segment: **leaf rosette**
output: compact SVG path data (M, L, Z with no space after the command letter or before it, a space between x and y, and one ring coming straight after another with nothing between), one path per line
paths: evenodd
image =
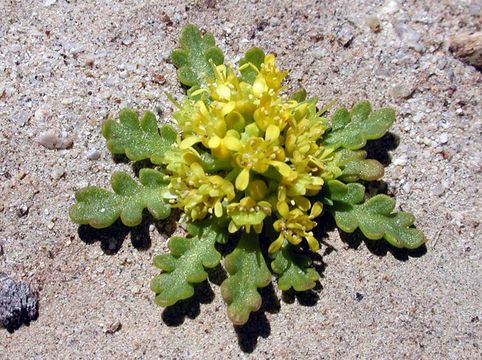
M158 305L169 306L194 295L195 284L207 280L208 269L223 265L228 274L221 286L222 295L228 306L228 316L234 324L241 325L247 322L251 313L259 309L262 301L258 289L267 286L275 275L280 290L307 291L315 286L319 276L309 258L299 249L317 251L321 245L313 231L324 216L332 215L341 231L352 232L358 229L370 240L384 239L397 248L413 249L422 245L425 239L421 231L414 227L414 217L408 212L394 212L395 204L393 199L383 194L368 198L361 182L380 179L384 172L383 165L374 159L369 159L364 148L368 141L380 139L395 121L395 112L387 108L373 111L368 101L357 102L351 109L341 108L326 116L331 104L318 108L318 98L308 98L303 88L289 95L282 84L288 72L277 68L275 56L257 48L249 49L241 59L238 67L224 63L224 56L210 33L203 33L190 24L181 31L180 48L173 51L171 57L181 83L188 88L186 97L180 103L169 96L176 108L172 116L175 126L159 125L154 113L146 112L139 118L136 112L128 109L122 110L118 121L110 119L103 124L103 134L112 153L126 155L130 161L150 161L154 168L141 169L138 183L125 173L113 173L112 192L91 186L78 192L70 214L73 221L99 228L112 225L118 218L129 227L141 223L143 213L149 212L154 219L165 219L173 207L183 211L182 221L187 223L188 236L172 237L168 245L170 253L157 256L153 264L163 271L150 282ZM231 243L234 249L223 261L219 245Z

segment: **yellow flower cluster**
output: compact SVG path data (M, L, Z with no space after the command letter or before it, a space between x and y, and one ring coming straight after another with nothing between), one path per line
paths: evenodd
M239 230L261 232L265 218L275 216L273 227L280 235L268 248L271 253L277 251L285 241L298 245L304 238L313 250L319 248L311 230L316 226L314 220L323 210L320 202L311 203L308 197L315 195L321 190L325 173L324 164L332 152L317 143L326 128L325 121L316 110L316 101L299 102L280 94L283 80L287 74L275 67L275 56L269 54L259 68L250 63L242 65L256 70L256 76L252 83L237 75L232 67L223 65L215 66L215 79L206 86L191 93L174 115L183 136L178 148L179 154L177 161L168 167L173 174L170 187L175 199L175 206L182 208L192 220L200 220L211 214L229 219L229 232L235 232ZM206 164L209 157L211 166Z

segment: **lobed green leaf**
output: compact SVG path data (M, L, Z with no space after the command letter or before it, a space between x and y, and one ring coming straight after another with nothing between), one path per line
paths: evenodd
M160 164L164 162L164 154L175 145L178 136L176 130L171 126L165 125L158 129L157 121L155 115L147 110L139 120L136 112L129 109L123 109L120 113L118 122L112 119L108 119L103 123L102 132L107 141L107 148L114 154L125 154L131 161L136 161L148 159L155 164Z
M170 207L165 201L165 197L169 181L164 174L152 169L142 169L139 176L140 184L134 180L126 172L114 172L111 179L111 183L114 193L101 188L95 187L87 187L76 192L76 203L71 207L69 215L73 222L80 224L87 224L95 228L104 228L110 226L120 217L123 224L130 226L136 226L141 223L143 215L143 210L147 209L155 219L162 219L167 218L170 214Z
M362 101L355 104L350 112L345 108L338 109L333 115L331 119L332 125L331 130L326 136L323 142L324 145L337 148L341 147L352 150L360 149L366 145L367 140L372 140L380 138L386 133L393 123L395 119L395 113L393 109L386 108L373 112L369 101Z
M340 148L334 153L334 161L337 167L341 168L341 174L338 179L347 182L354 182L360 179L362 180L371 181L379 179L384 175L384 166L376 160L372 159L366 159L367 154L364 150L353 151L348 149Z
M311 267L311 260L309 257L295 253L293 246L286 242L281 249L276 253L275 258L272 262L271 265L272 270L279 275L278 282L278 286L280 290L285 291L292 288L296 291L304 291L314 288L319 277L319 274L315 269Z
M352 183L347 185L337 180L331 180L325 185L324 192L324 196L330 200L324 202L327 203L331 201L333 205L326 208L334 215L335 222L343 232L352 233L359 227L365 237L372 240L385 239L392 245L398 248L403 248L414 249L422 245L425 241L424 235L420 230L413 227L415 219L412 214L405 212L399 212L393 213L395 206L395 200L388 196L381 194L375 196L364 202L365 189L363 185L356 183Z
M240 72L242 80L248 83L253 84L260 69L261 69L261 65L264 62L265 54L261 49L255 47L248 50L245 54L243 58L241 58L239 64L241 68Z
M247 234L243 233L236 249L225 258L225 268L230 275L221 285L221 290L223 298L228 305L228 316L235 325L244 325L248 320L251 312L256 311L261 307L262 299L257 290L270 284L272 276L266 264L260 249L259 244L258 235L251 233Z
M188 25L183 28L180 37L180 48L174 50L171 54L171 59L177 70L177 74L180 82L189 87L199 87L206 84L208 80L214 80L214 73L211 62L215 65L221 65L224 61L224 56L221 50L215 44L215 39L211 33L206 33L202 35L197 27L193 25Z
M170 306L181 300L189 298L194 294L194 283L199 283L205 280L208 275L204 268L214 268L220 263L221 255L214 246L216 242L223 243L227 242L227 237L226 232L220 224L211 218L201 222L188 225L187 230L192 237L172 237L169 242L168 247L172 253L159 255L154 258L154 265L164 271L164 272L154 278L151 282L151 289L156 293L155 302L162 307Z

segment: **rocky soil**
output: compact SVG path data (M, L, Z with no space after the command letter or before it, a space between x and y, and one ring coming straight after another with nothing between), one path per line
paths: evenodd
M482 146L482 72L450 54L447 41L452 34L480 31L482 5L477 0L297 1L200 1L0 0L0 271L17 280L29 283L39 294L39 319L12 332L0 328L0 359L115 358L218 359L247 358L265 359L340 358L479 359L481 355L481 292ZM387 150L374 154L388 165L384 180L387 193L397 196L398 207L414 213L428 240L426 248L415 252L396 251L386 245L340 235L336 230L322 235L326 244L320 252L321 285L305 295L281 294L271 288L264 291L265 305L244 328L233 328L227 318L218 285L201 285L197 298L165 311L155 305L148 283L156 271L151 264L152 256L166 250L166 241L175 229L172 225L146 223L131 232L121 227L95 232L70 222L67 215L75 191L89 184L108 186L110 174L118 168L134 172L128 164L113 161L100 134L100 123L126 106L157 111L162 121L170 121L172 107L164 95L167 91L178 97L183 95L168 55L175 46L181 27L189 22L214 33L228 60L237 61L245 50L255 45L278 55L281 66L290 70L288 88L304 86L310 94L319 96L321 105L336 98L338 105L351 106L356 100L369 99L375 107L392 106L398 114L396 123L384 142Z

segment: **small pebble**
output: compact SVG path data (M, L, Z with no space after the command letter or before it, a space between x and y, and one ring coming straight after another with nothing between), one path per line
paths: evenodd
M445 191L445 186L443 184L439 184L435 186L432 191L433 195L438 196L442 195Z
M446 144L448 141L448 137L447 133L442 133L439 138L439 143L442 144Z
M54 129L49 129L39 135L37 140L39 144L49 149L67 149L73 147L73 139L64 132L60 133L60 132Z
M115 321L105 328L104 331L107 334L113 334L120 330L122 326L122 325L120 321Z
M139 294L141 290L141 288L137 285L133 285L130 287L130 291L134 294Z
M64 168L60 166L56 166L53 170L51 174L51 177L55 180L60 180L65 174L65 170Z
M390 94L393 98L398 99L407 99L411 97L415 91L415 86L411 85L410 86L405 84L395 84L390 90Z
M16 214L18 218L23 217L27 215L28 214L29 208L26 204L22 205L16 209Z
M380 21L379 20L377 16L371 15L372 16L367 16L366 20L366 23L369 27L374 33L378 33L380 31L381 27Z
M13 118L13 122L17 125L21 127L25 126L30 118L30 114L27 112L20 112Z
M181 22L182 18L182 17L179 13L175 13L172 18L173 23L175 24L179 24Z
M20 44L13 44L12 46L11 44L10 51L13 53L17 53L21 52L22 48Z
M415 123L420 123L420 122L422 119L424 115L423 113L418 113L412 117L412 121Z
M407 182L402 186L402 190L407 194L410 193L411 189L411 186L409 182Z
M62 99L61 103L64 105L70 105L75 101L71 98L64 98L66 99Z
M419 33L407 25L402 22L397 22L394 26L395 31L401 40L407 45L420 53L424 50L424 46L420 43L421 37Z
M34 116L35 120L39 122L44 122L49 117L49 113L48 109L44 108L40 107L42 108L39 108L35 111Z
M53 5L58 1L56 0L45 0L44 5L46 7L48 7Z
M393 14L400 10L400 6L397 0L386 0L384 4L382 8L381 7L381 12L385 14Z
M93 161L98 160L100 158L101 154L97 149L91 149L86 152L86 158Z
M51 230L54 228L55 224L53 221L50 221L47 226L48 229Z
M353 26L350 22L346 22L341 25L335 27L334 31L337 41L344 47L348 47L351 43L354 38L354 34L355 30L354 25Z
M270 22L271 24L271 26L276 27L280 25L280 19L277 17L273 17Z
M455 113L459 116L465 115L464 114L464 112L462 108L457 108L455 111Z
M319 60L320 59L324 58L327 54L325 50L321 48L317 47L319 48L315 48L312 52L312 55L314 58Z
M150 224L149 227L149 232L154 232L155 228L155 225L154 224Z
M405 157L402 157L395 159L393 162L394 165L399 166L405 166L407 163L407 158Z
M20 170L16 175L16 179L18 180L22 180L27 174L22 170Z

